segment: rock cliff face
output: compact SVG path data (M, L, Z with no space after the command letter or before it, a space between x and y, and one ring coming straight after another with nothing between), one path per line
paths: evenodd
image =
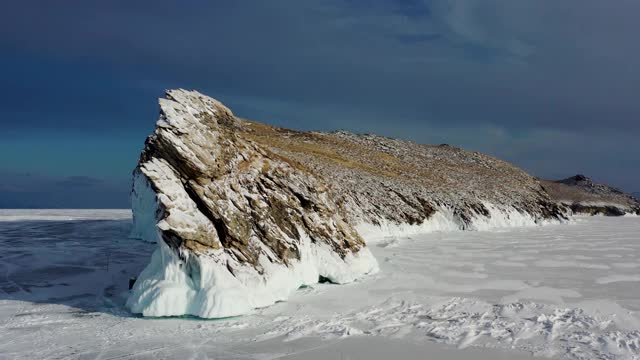
M132 200L135 227L142 238L160 243L150 265L137 280L127 304L132 311L152 316L161 316L189 314L204 317L220 317L237 315L284 299L299 286L316 282L322 277L337 283L350 282L362 275L377 271L377 264L359 235L346 221L345 208L330 194L326 182L298 164L272 152L243 135L244 124L219 102L195 92L177 90L167 92L167 99L160 99L161 113L156 130L147 140L134 175Z
M127 303L131 311L149 316L192 315L203 317L220 317L237 315L284 299L300 286L326 280L337 283L349 282L377 270L377 264L363 240L385 233L417 232L442 229L480 229L501 226L529 225L565 219L566 208L551 199L538 180L510 164L476 152L469 152L445 145L429 146L372 135L358 135L345 132L324 133L292 131L236 118L224 105L197 92L172 89L160 102L161 112L155 132L148 138L134 174L132 201L135 235L159 245L150 263L137 280Z
M621 216L627 214L635 214L640 215L640 201L633 196L625 193L618 189L602 184L596 183L591 179L583 175L579 174L565 179L554 181L542 181L544 188L557 203L570 207L573 213L595 215L599 214L609 216Z

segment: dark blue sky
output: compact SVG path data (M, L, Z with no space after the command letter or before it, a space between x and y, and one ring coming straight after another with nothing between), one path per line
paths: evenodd
M298 129L330 130L342 128L359 132L371 132L428 143L447 143L492 154L521 166L534 175L557 179L581 172L629 191L640 190L640 100L639 1L619 0L614 3L597 0L475 0L175 1L5 1L0 12L0 154L0 207L128 207L129 178L146 136L152 131L158 113L157 100L166 88L180 87L199 90L226 103L239 116Z

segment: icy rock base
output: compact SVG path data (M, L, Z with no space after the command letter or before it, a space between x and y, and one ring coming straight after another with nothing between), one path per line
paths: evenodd
M162 215L159 204L159 199L144 176L136 174L134 181L132 204L134 216L134 228L131 236L159 244L150 261L138 278L125 305L134 313L156 317L190 315L205 318L220 318L245 314L256 308L264 307L286 299L301 286L317 283L321 276L334 283L341 284L352 282L361 277L378 271L378 262L366 247L354 254L348 253L343 259L326 244L315 243L299 228L302 237L299 244L300 260L286 265L272 262L262 255L259 259L263 274L249 265L241 266L235 264L233 274L227 265L231 261L223 250L213 250L208 254L198 255L183 249L179 255L162 240L159 229L166 225L164 220L159 223L157 219ZM185 219L185 226L191 226Z
M183 254L184 261L163 243L159 244L153 255L150 263L140 275L133 288L126 306L134 313L155 317L189 315L205 318L220 318L240 315L248 313L253 309L267 306L286 299L301 286L315 284L321 276L339 284L352 282L365 274L378 272L378 263L366 247L355 255L349 255L344 259L324 247L312 245L310 241L305 241L302 260L287 267L270 263L263 258L261 262L265 270L265 274L258 274L254 269L247 266L239 273L231 274L225 265L211 257L204 255Z
M152 243L157 241L159 235L157 231L158 205L156 195L148 181L139 171L135 171L133 178L133 184L131 197L132 203L133 227L129 238L140 239Z

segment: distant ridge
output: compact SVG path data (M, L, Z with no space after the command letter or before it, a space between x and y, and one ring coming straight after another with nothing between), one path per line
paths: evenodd
M638 193L630 194L625 193L619 189L603 184L594 182L591 178L581 174L579 174L560 180L553 181L543 180L541 181L546 190L558 203L566 205L570 207L574 213L584 213L594 215L599 214L611 216L619 216L629 213L633 213L640 214L640 202L638 199Z

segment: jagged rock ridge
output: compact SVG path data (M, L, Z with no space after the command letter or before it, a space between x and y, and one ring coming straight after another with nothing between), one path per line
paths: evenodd
M133 312L154 316L190 314L205 317L220 317L240 314L284 299L299 286L317 282L321 277L337 283L350 282L365 274L377 271L377 264L363 241L364 229L409 225L421 231L424 225L438 223L446 228L467 229L509 225L527 225L565 218L565 208L551 199L538 180L510 164L476 152L470 152L446 145L432 146L371 135L358 135L342 131L330 133L303 132L279 128L237 118L220 102L193 91L171 90L160 102L161 112L155 132L148 138L134 174L132 205L135 232L138 236L160 244L151 262L136 282L127 304Z
M556 202L570 207L573 213L578 213L593 215L600 214L610 216L621 216L628 213L640 215L640 201L635 197L620 190L607 185L594 182L593 180L581 174L576 175L565 179L553 181L543 180L542 183L545 189Z

